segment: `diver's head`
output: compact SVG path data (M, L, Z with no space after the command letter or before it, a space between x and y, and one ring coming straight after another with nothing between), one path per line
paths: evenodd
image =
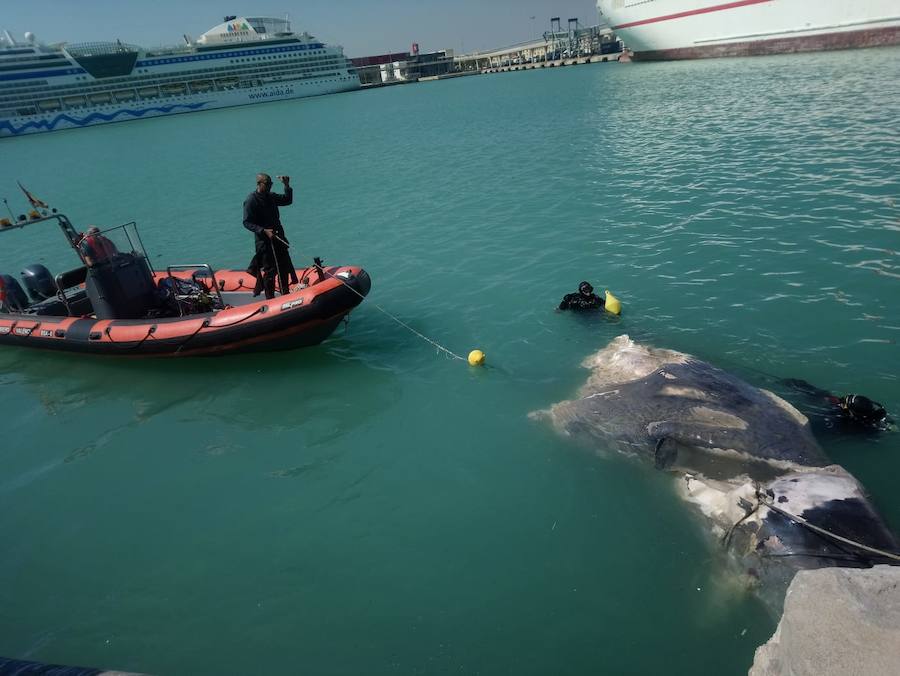
M885 423L886 415L886 410L881 404L861 395L850 394L840 398L840 406L847 416L856 422L864 425L875 426L880 426Z
M582 281L579 285L578 289L580 294L585 295L583 296L588 296L592 294L594 289L590 283L586 281Z

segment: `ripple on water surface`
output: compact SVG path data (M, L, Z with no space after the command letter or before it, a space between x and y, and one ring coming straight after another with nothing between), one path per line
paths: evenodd
M7 435L0 486L0 580L0 654L162 673L254 673L263 660L274 671L325 673L597 673L696 673L696 654L716 673L746 673L755 649L775 627L758 603L721 580L722 562L663 474L571 446L525 416L573 394L586 376L579 363L618 334L692 353L787 396L777 379L798 377L838 392L863 391L900 416L898 287L900 214L900 50L887 49L817 55L626 66L602 65L477 77L3 141L2 185L18 180L83 224L137 221L155 261L246 266L252 244L241 224L241 203L257 170L294 175L297 203L282 212L299 263L321 254L328 262L364 264L374 278L372 296L324 346L289 353L179 362L111 362L5 350L0 356ZM900 472L900 446L896 432L873 440L822 440L828 454L859 476L894 528L900 527L900 504L891 479ZM583 278L623 299L623 317L573 317L552 310ZM2 272L42 259L56 273L72 263L46 248L59 237L41 230L2 249ZM453 350L485 349L491 369L477 371L445 358L377 311L375 302Z

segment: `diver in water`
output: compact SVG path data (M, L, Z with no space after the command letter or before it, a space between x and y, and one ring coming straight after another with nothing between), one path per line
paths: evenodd
M840 397L812 385L804 380L796 379L789 379L781 382L793 389L810 397L814 405L808 415L812 423L820 423L826 430L837 431L887 431L893 422L888 416L883 405L860 394L848 394Z
M578 311L604 309L604 300L593 292L593 288L591 284L586 281L582 281L579 286L577 293L572 293L565 295L558 307L559 310L574 310Z

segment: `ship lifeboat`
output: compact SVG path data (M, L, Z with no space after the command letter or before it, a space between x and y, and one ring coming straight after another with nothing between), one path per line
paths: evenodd
M213 87L213 82L209 80L198 80L190 83L191 91L195 93L202 93L209 92Z
M117 103L118 102L127 102L134 101L136 97L135 90L131 89L125 90L119 90L115 91L113 95Z
M56 111L61 109L61 104L59 99L46 99L38 102L38 108L43 111Z
M176 83L160 85L160 90L163 96L173 96L187 94L187 84L182 82L183 83Z
M108 92L100 92L98 93L93 93L88 95L88 100L93 104L106 104L111 103L111 94Z
M66 108L80 108L86 106L86 100L84 96L77 95L73 96L63 97L62 101Z
M228 90L233 89L237 87L239 83L239 79L236 77L225 77L227 78L216 79L215 82L217 89L224 90Z
M311 266L295 270L297 282L270 299L254 294L257 278L245 270L214 269L207 264L172 265L163 270L151 270L134 223L85 236L77 231L65 216L57 214L7 228L3 232L56 219L80 259L80 266L54 276L42 265L29 265L21 272L20 281L11 275L0 275L0 345L38 348L87 354L140 357L219 355L256 351L290 349L318 344L328 338L353 309L361 303L371 288L370 276L359 266L324 265L316 258Z

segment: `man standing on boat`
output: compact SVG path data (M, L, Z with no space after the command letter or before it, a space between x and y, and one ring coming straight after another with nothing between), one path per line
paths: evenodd
M256 176L256 190L249 195L244 203L244 213L243 226L255 234L255 258L262 275L266 298L275 298L275 280L277 275L281 294L288 292L288 276L293 274L293 265L288 250L288 243L280 218L278 207L292 205L293 194L289 176L278 176L284 187L284 195L271 192L272 180L269 175L261 173Z

